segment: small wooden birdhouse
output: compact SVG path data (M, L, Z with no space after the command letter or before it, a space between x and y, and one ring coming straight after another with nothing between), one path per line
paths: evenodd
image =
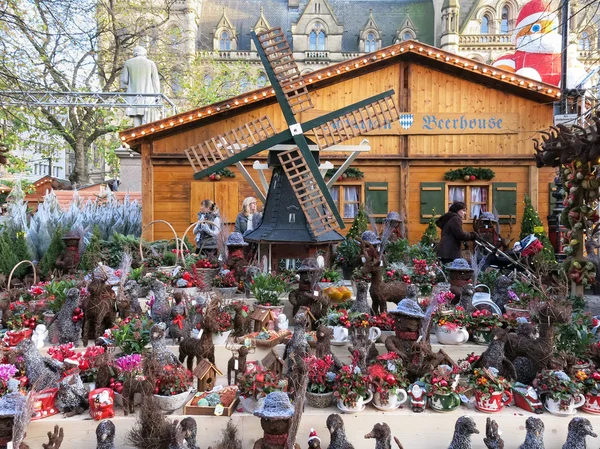
M217 377L224 375L221 371L207 359L202 359L196 366L193 371L194 376L196 376L198 380L197 385L197 390L200 392L211 390L214 388Z
M283 375L285 364L284 360L276 353L275 349L271 349L269 352L261 361L262 366L268 370L274 372L279 378Z
M254 332L261 332L263 329L274 330L275 318L271 310L265 309L261 309L255 308L250 318L253 322L253 326Z
M304 313L306 317L307 323L307 329L309 330L313 328L313 324L315 323L316 319L315 317L310 310L310 308L305 306L300 306L299 311Z

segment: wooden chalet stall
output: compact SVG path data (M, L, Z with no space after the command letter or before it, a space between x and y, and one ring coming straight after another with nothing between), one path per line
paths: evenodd
M444 213L453 198L463 195L470 210L495 209L505 223L511 215L515 225L511 236L517 237L523 209L523 195L528 194L543 219L549 214L549 186L555 176L551 169L537 169L534 164L532 140L538 130L546 130L553 121L553 103L560 96L556 87L537 82L413 41L408 41L304 75L314 108L297 115L298 122L302 122L393 88L401 120L344 143L356 147L366 136L371 151L361 153L351 166L364 171L364 179L346 179L335 183L334 194L348 229L359 203L370 203L374 214L380 219L393 210L405 213L409 238L413 243L420 238L434 209L436 214ZM212 181L208 179L194 180L193 171L184 153L185 149L268 114L277 130L284 129L285 123L270 86L225 101L122 132L121 140L142 154L142 171L143 223L167 219L180 234L196 219L200 201L206 198L216 200L227 223L233 223L245 196L257 196L236 167L230 167L237 177ZM444 181L444 172L467 166L490 168L496 177L485 181ZM264 183L252 165L255 161L266 162L266 152L244 163L256 185L263 187ZM349 153L341 151L323 154L320 162L329 161L336 166L341 165ZM159 224L146 234L147 238L170 238L168 229ZM265 169L266 183L270 172Z

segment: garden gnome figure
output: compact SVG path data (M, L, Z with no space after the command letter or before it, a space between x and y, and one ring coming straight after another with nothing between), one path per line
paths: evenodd
M120 82L121 88L127 88L127 93L138 94L160 94L160 82L157 68L154 62L148 59L146 49L140 46L134 48L134 57L125 61L120 78ZM133 106L126 109L126 114L134 119L134 126L137 126L154 121L160 118L157 110L153 109L148 110L141 107L135 107L136 104L144 104L151 100L147 97L143 98L138 98L128 99L128 103Z
M257 449L284 449L287 442L290 427L294 414L294 407L291 403L288 396L285 392L278 391L267 394L262 407L254 411L254 415L261 418L261 426L264 432L263 437L257 440L252 448ZM300 449L299 445L295 443L295 449Z

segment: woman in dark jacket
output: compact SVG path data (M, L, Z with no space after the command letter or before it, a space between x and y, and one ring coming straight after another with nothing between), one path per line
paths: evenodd
M435 223L442 231L442 236L437 248L437 256L441 259L442 263L446 264L453 261L454 259L461 258L461 242L475 240L477 234L470 232L466 232L462 230L463 220L466 215L466 205L462 202L454 202L450 207L448 212L440 217Z

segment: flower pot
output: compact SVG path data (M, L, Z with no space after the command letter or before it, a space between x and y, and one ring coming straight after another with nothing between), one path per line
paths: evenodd
M441 326L436 326L435 333L437 339L440 344L447 345L459 345L463 344L467 342L469 338L469 334L465 327L460 326L450 325L445 324Z
M379 342L384 343L385 343L385 340L390 336L391 336L395 335L395 331L391 330L381 330L381 334L378 339Z
M228 338L232 330L228 330L219 334L220 333L217 333L213 334L212 339L214 345L224 345Z
M183 288L177 287L173 287L173 293L179 292L193 298L197 295L198 291L197 287Z
M501 411L504 405L508 405L512 401L513 397L511 392L504 390L506 391L500 391L494 392L490 394L484 394L483 392L477 391L475 395L475 407L480 411L488 413L496 413Z
M480 328L482 329L477 329L473 331L473 339L476 344L484 345L488 345L491 341L492 335L492 330L489 328Z
M265 398L264 397L259 399L251 398L240 397L240 403L244 411L247 413L253 414L255 410L261 407L263 403Z
M30 329L23 329L18 331L7 331L4 336L4 343L9 347L14 347L18 345L22 341L26 339L30 339L34 331Z
M238 289L239 288L235 286L233 287L213 287L214 291L220 294L220 296L224 299L232 299L235 295Z
M408 396L404 389L391 389L387 391L389 392L387 402L386 400L382 400L381 395L379 392L374 393L373 401L373 405L378 409L382 411L387 411L397 409L407 400Z
M272 314L274 319L276 320L280 313L283 313L284 309L284 305L272 306L267 306L255 303L254 305L254 309L257 309L270 310Z
M168 396L164 396L155 394L154 397L156 402L163 412L171 413L183 407L188 400L191 394L196 393L194 388L179 394Z
M355 406L351 406L344 404L342 399L337 399L337 405L338 409L344 413L355 413L365 410L366 404L370 402L373 398L372 392L368 391L368 395L366 399L360 396Z
M460 406L461 402L460 398L457 393L451 392L453 393L441 394L434 394L430 397L429 402L430 406L434 411L443 412L453 411Z
M308 391L307 390L306 395L307 402L311 407L318 408L325 408L329 407L332 403L334 397L333 392L323 393L316 393Z
M349 342L349 333L347 328L343 326L328 326L332 331L331 344L336 345L344 345Z
M530 317L530 311L527 309L520 308L517 306L512 306L511 304L507 304L504 308L505 308L505 313L511 317L511 318L524 317L528 319L529 321Z
M572 415L576 413L576 409L583 406L586 402L586 398L582 394L578 394L570 397L568 401L564 401L552 399L550 396L547 396L544 402L544 406L546 410L553 414L557 416L568 416Z
M587 413L596 414L600 414L600 395L594 395L589 393L585 395L585 402L581 409Z

